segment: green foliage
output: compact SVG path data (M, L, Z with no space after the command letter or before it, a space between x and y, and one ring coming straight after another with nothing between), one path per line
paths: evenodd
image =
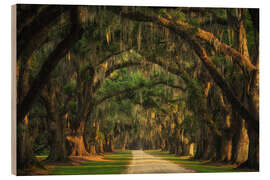
M85 24L85 29L83 38L85 39L83 40L92 41L97 40L96 38L98 37L99 29L98 31L97 24L95 23L93 23L89 21L88 20Z
M200 23L197 18L195 18L189 17L187 20L187 22L195 27L194 30L194 34L196 32L198 27L199 27Z
M146 81L143 76L142 73L138 72L128 72L128 68L124 68L120 70L119 69L117 75L114 80L108 79L105 82L103 88L99 90L99 93L105 95L122 90L127 89L131 89L138 86L142 86L146 84Z
M185 136L191 138L189 139L193 139L199 135L200 127L200 125L197 119L196 120L193 114L189 114L191 115L186 115L185 114L184 119L181 123L180 127L184 129Z
M170 11L170 15L172 16L172 20L173 18L176 22L177 20L186 21L188 19L185 14L180 10L182 9L178 9Z
M67 84L63 87L64 91L64 93L68 95L72 95L74 92L76 88L76 82L74 81L72 82L71 82Z
M60 24L56 26L49 31L48 36L53 39L64 38L69 31L70 29L70 24Z
M199 82L194 79L190 79L190 80L187 84L187 92L188 90L187 102L190 108L194 107L198 108L205 107L206 105L206 99L204 95L202 87ZM197 104L200 104L200 107L197 107Z
M215 65L220 66L221 66L227 63L227 60L222 56L214 55L216 56L211 56L211 58L215 64Z
M48 155L49 153L48 135L47 131L46 133L39 134L35 140L35 142L33 144L33 151L35 155Z
M234 11L234 9L233 8L229 9L229 8L225 10L224 8L212 8L214 9L209 9L216 13L217 17L221 18L225 18L226 20L227 16L226 10L230 11Z

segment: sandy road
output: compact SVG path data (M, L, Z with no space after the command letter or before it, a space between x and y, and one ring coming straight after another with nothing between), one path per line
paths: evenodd
M135 150L131 152L133 157L131 161L131 162L128 167L126 173L131 174L151 173L191 173L196 171L191 170L173 163L173 162L168 161L163 159L162 158L150 155L141 150Z

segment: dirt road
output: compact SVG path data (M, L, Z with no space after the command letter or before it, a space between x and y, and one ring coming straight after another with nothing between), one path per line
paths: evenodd
M194 171L178 165L172 162L162 159L162 158L150 155L141 150L133 150L132 153L133 158L127 169L126 173L131 174L151 173L189 173L196 172Z

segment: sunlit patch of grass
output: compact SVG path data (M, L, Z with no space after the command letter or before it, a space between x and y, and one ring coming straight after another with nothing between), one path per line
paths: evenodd
M38 161L40 161L44 160L49 156L47 155L38 155L36 156L35 156Z
M47 155L37 155L36 158L47 158L49 156Z
M46 168L50 169L50 174L55 175L69 175L98 174L119 174L124 173L126 167L128 163L132 158L131 153L129 152L119 152L118 150L118 152L106 155L104 159L108 160L110 161L91 161L85 162L81 165L77 166L49 166Z
M182 157L175 156L175 155L164 152L162 152L155 150L151 150L149 151L145 151L148 153L155 156L158 156L167 160L169 160L177 164L179 164L196 171L197 172L246 172L255 171L253 170L247 169L243 170L235 169L236 166L235 165L216 163L211 163L203 161L194 160L186 156Z

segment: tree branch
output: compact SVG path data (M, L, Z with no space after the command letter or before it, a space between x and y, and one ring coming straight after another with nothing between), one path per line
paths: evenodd
M142 63L140 62L134 62L130 61L132 62L126 62L118 64L116 64L108 69L105 73L105 78L106 78L112 73L116 70L121 69L126 67L135 66L142 65ZM94 93L98 90L96 89L99 89L101 85L104 80L101 80L101 79L97 81L94 85L93 91Z
M27 25L26 24L18 34L17 43L18 41L17 48L17 61L26 61L32 54L35 50L41 47L41 45L45 43L47 39L49 30L54 26L59 19L60 15L65 12L70 10L72 9L67 7L63 8L60 6L49 6L45 8L33 19L33 21Z
M158 85L166 85L170 87L180 89L184 91L185 91L185 88L184 88L180 86L169 83L166 81L158 80L154 82L153 82L149 85L147 85L142 83L137 86L132 87L130 88L126 88L122 90L117 91L105 96L99 100L96 100L94 104L94 105L98 105L105 101L106 100L113 97L118 96L125 93L132 91L133 91L146 87L152 87Z
M27 25L33 21L34 17L39 16L43 9L48 7L48 5L26 4L19 4L16 6L17 10L17 33L20 34L21 30Z
M125 50L119 51L115 53L113 53L107 56L98 63L97 66L98 66L104 63L111 58L115 56L119 55L132 49L132 47L126 49Z
M184 80L184 81L188 81L189 79L187 73L182 70L179 69L174 67L175 66L168 66L167 64L156 57L155 56L153 53L152 55L148 56L144 56L144 60L150 62L154 64L156 64L163 68L165 70L173 74L178 76ZM143 53L142 55L144 55Z
M82 32L82 28L79 22L79 13L76 7L73 7L71 11L71 22L72 26L71 27L70 32L66 37L66 38L61 41L54 50L48 57L47 59L41 68L40 72L38 74L31 85L31 86L27 94L23 100L20 104L17 104L17 118L18 122L21 122L29 110L30 110L31 106L35 99L40 93L40 92L49 81L50 73L52 72L59 62L65 55L72 46L81 38Z
M228 85L226 81L217 69L211 59L207 56L206 52L198 42L194 40L190 40L194 49L196 53L199 57L208 70L215 82L219 86L226 97L230 102L233 108L237 110L241 117L245 119L248 123L254 127L254 129L258 130L258 125L259 119L256 118L258 117L254 117L253 114L246 109L237 98L234 92L230 86Z
M248 69L253 70L257 68L251 63L249 59L248 59L236 50L228 45L224 43L223 43L211 33L201 29L179 20L176 22L172 20L167 19L160 16L151 16L147 15L137 12L128 12L130 13L120 12L119 14L119 8L111 7L113 8L109 8L109 10L116 14L120 15L122 17L137 21L146 22L152 22L158 25L160 25L169 29L179 35L185 40L190 39L186 37L194 37L198 39L202 40L206 42L224 55L229 55L233 57L240 65L247 68Z
M246 120L250 126L253 126L258 132L259 125L259 121L258 117L254 117L241 103L236 97L234 92L230 86L228 85L226 81L217 69L211 59L207 55L205 50L197 41L198 38L207 42L211 45L217 46L220 50L222 52L226 55L231 55L241 64L252 70L256 68L250 61L243 56L237 51L229 46L221 42L211 33L205 31L198 28L194 34L194 27L184 22L180 22L176 23L170 20L163 18L160 16L156 17L152 16L148 16L140 13L125 13L121 12L120 16L134 20L149 22L153 22L157 24L168 28L180 36L187 41L194 50L209 72L214 80L218 85L227 98L230 102L233 108L236 109L240 116ZM115 9L111 8L114 13L119 14L118 12L115 12Z

